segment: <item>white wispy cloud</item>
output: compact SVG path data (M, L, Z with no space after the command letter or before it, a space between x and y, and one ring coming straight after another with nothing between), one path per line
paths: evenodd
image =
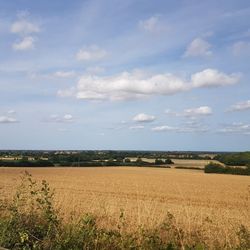
M212 109L210 107L206 106L200 106L202 107L194 108L186 109L183 111L183 115L189 117L204 116L211 115L212 113Z
M235 104L230 107L229 111L239 111L250 110L250 100L246 100L246 101L239 102Z
M54 76L60 78L67 78L74 77L76 75L75 71L58 71L54 73Z
M11 29L10 29L12 33L20 34L21 35L25 35L33 33L37 33L40 32L40 29L38 25L29 21L24 19L21 19L15 22L11 25Z
M174 127L169 126L165 125L162 126L157 126L152 128L151 130L154 131L158 132L169 131L173 131L177 129Z
M8 109L7 114L11 115L16 114L16 111L12 109L10 110L9 111Z
M34 44L36 40L32 35L32 34L41 32L40 31L40 29L39 25L33 22L27 20L27 13L19 15L19 20L18 20L12 24L10 28L10 32L15 34L19 36L20 40L12 44L12 46L13 50L22 51L29 50L34 48Z
M169 109L167 109L163 112L167 115L175 116L180 117L181 117L197 118L198 117L212 115L212 108L208 106L202 106L198 107L185 109L183 111L179 112L173 111Z
M203 39L201 38L196 38L189 44L184 54L184 57L191 57L204 56L208 56L212 55L212 51L210 50L211 46L212 45Z
M25 37L20 41L13 44L12 47L15 50L29 50L34 48L34 44L35 40L33 37L29 36L27 37Z
M138 24L139 28L143 29L145 31L152 33L156 33L164 31L164 29L167 29L167 27L163 25L163 24L160 19L160 15L154 15L149 18L144 20L140 20Z
M9 116L0 116L0 125L2 123L3 124L12 123L16 123L19 121L17 119Z
M250 135L250 124L240 122L237 122L227 125L217 131L220 133L237 134Z
M66 123L73 122L74 120L72 115L70 114L66 114L62 116L55 114L51 115L49 115L51 116L43 121L47 122L62 123Z
M141 113L137 114L137 115L133 117L133 121L138 122L143 122L141 123L147 122L151 122L155 120L156 119L155 116L146 114L144 113Z
M233 55L238 56L249 56L250 54L250 42L246 41L239 41L237 42L232 45L232 49Z
M58 95L62 97L73 96L78 99L89 100L110 100L114 101L144 98L156 95L171 95L196 88L225 86L235 84L239 81L240 77L238 74L233 74L229 75L214 69L206 69L190 76L191 80L186 80L169 73L152 75L139 73L135 71L131 73L127 72L112 76L106 76L102 77L95 75L83 75L79 80L76 87L64 90L59 90Z
M82 61L97 61L101 60L107 56L107 51L95 45L91 45L91 46L80 49L76 55L77 60Z
M190 120L192 121L188 121L181 125L177 128L177 132L186 133L201 133L208 132L210 130L208 126L206 124L202 124L202 123L196 120Z
M133 125L135 126L130 126L129 129L132 130L140 130L146 128L142 125Z
M164 125L153 127L151 129L152 131L157 132L169 132L186 133L203 133L209 131L209 129L207 126L195 121L190 121L192 122L187 122L178 126L174 126Z

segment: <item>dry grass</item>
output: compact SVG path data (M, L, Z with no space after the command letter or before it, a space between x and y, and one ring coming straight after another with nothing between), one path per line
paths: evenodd
M149 228L154 228L166 218L167 212L171 212L176 217L176 225L191 234L194 230L203 235L208 244L212 246L214 241L224 240L229 245L234 245L236 240L236 228L242 224L250 228L250 210L249 197L250 177L244 176L205 174L200 171L169 169L125 167L100 168L0 168L0 197L10 198L19 182L20 173L27 169L37 180L46 179L55 190L56 198L56 205L62 215L66 220L73 216L79 216L86 211L98 216L99 226L110 228L115 227L119 221L119 215L123 210L126 218L126 230L132 231L140 225L144 225ZM174 160L179 162L182 160Z
M173 167L184 167L188 168L191 167L195 167L199 168L204 169L205 165L209 164L211 162L218 163L219 165L219 162L215 160L194 160L190 159L192 160L184 159L172 159L172 160L174 163Z

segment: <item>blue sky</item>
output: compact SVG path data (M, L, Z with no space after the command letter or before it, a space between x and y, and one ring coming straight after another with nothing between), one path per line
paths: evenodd
M0 0L0 149L105 149L172 150L244 151L250 149L250 4L247 0L202 1L116 0L69 1L63 0L48 1L16 0L10 1Z

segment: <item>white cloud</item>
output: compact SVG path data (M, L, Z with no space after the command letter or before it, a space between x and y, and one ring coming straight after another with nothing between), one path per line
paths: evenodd
M232 51L235 56L249 56L250 54L250 42L241 41L237 41L239 42L234 43L232 47Z
M129 129L134 130L138 130L146 128L142 125L136 125L134 126L130 126Z
M18 121L18 120L12 117L6 116L0 116L0 124L3 123L1 124L6 123L17 123Z
M178 132L187 133L201 133L209 131L209 128L205 125L201 123L196 120L190 120L192 121L188 121L183 124L179 127L177 129Z
M212 87L221 86L230 85L234 84L238 82L240 78L240 75L238 74L234 74L228 75L219 71L215 69L207 69L200 72L196 73L191 76L191 80L192 86L196 88L201 87Z
M164 27L160 20L160 16L159 15L155 15L145 20L140 20L138 25L139 25L140 28L146 31L151 33L155 33L160 32L164 30ZM165 28L166 30L166 27Z
M157 132L168 132L185 133L201 133L209 131L208 127L203 125L204 124L199 123L195 121L191 121L193 122L186 122L186 123L176 127L166 125L158 126L151 128L152 131Z
M229 125L224 126L223 128L218 130L218 132L223 133L227 133L231 134L233 133L246 135L250 135L250 124L243 123L239 122L234 122L236 123L233 123Z
M204 116L211 115L212 113L212 109L210 107L206 106L202 106L197 108L186 109L184 110L183 115L189 117Z
M9 110L8 109L7 114L12 115L16 113L16 111L14 110Z
M29 50L34 48L34 43L35 39L33 37L29 36L30 37L24 37L22 41L18 42L13 44L12 47L15 50Z
M144 113L139 113L141 114L137 114L133 119L133 121L140 122L151 122L155 120L156 119L155 116L146 114Z
M212 111L211 107L205 106L199 106L201 107L185 109L181 112L176 112L169 109L166 109L164 113L167 115L169 115L179 117L183 117L196 118L198 117L212 115L213 112Z
M94 45L87 47L79 50L79 51L76 56L77 60L82 61L97 61L101 60L106 57L108 53L103 49L102 49L95 45Z
M210 50L211 46L208 42L201 38L195 38L187 48L184 54L184 57L191 57L204 56L208 56L212 55L212 51Z
M72 115L70 114L66 114L62 116L56 115L58 114L52 114L54 115L50 115L50 117L46 119L45 118L45 122L63 123L73 122L74 120Z
M170 74L154 75L151 77L146 78L139 74L133 73L124 72L119 75L109 77L87 76L82 76L79 81L77 85L76 92L76 98L80 99L93 100L121 100L136 99L146 97L152 95L165 95L172 94L186 90L187 88L186 84L180 79Z
M163 112L167 115L179 116L178 115L178 113L173 111L169 109L167 109Z
M56 77L63 78L67 78L74 77L75 76L75 72L73 71L58 71L54 73L55 78Z
M68 96L73 96L78 99L91 100L110 100L114 101L144 98L156 95L170 95L190 90L194 88L223 86L237 83L240 78L237 74L228 75L215 69L207 69L191 75L191 81L188 81L172 74L161 74L151 75L143 74L140 72L135 71L131 73L127 72L112 76L106 76L102 77L94 75L83 75L78 82L77 86L74 88L58 91L58 95L63 97Z
M152 128L151 130L154 131L158 132L169 131L173 131L177 129L175 128L170 126L164 125L162 126L157 126Z
M231 106L232 107L228 110L230 111L239 111L250 110L250 100L245 101L239 102Z
M18 34L25 35L33 33L37 33L40 32L40 29L38 25L34 23L32 23L24 19L22 19L15 22L11 25L11 32L14 33Z

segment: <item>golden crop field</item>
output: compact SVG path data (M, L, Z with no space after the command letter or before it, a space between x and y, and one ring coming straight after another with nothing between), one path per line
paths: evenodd
M229 245L234 243L236 233L235 228L241 225L250 228L250 202L249 198L250 178L246 176L206 174L198 170L187 170L133 167L112 167L72 168L66 167L64 168L0 168L0 197L9 199L15 191L20 179L20 173L26 170L37 180L46 179L55 190L55 203L61 214L67 221L71 217L77 217L86 212L91 213L97 216L100 227L112 228L119 223L119 216L123 211L126 221L126 230L132 231L142 225L148 228L157 227L166 217L169 211L174 217L176 225L187 232L201 234L210 246L215 241L229 240Z

